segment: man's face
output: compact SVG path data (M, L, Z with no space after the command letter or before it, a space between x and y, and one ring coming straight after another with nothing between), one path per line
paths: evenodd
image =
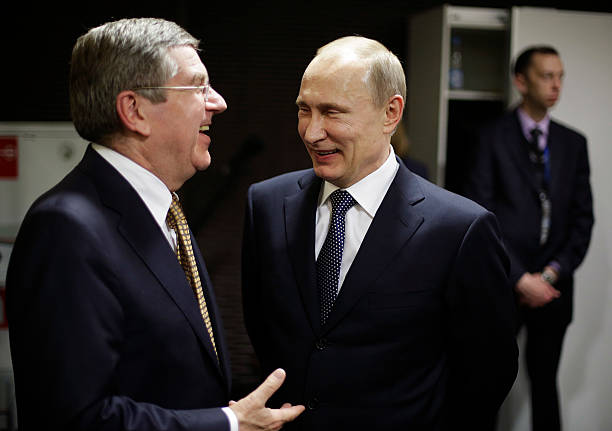
M329 59L315 58L307 68L303 78L297 100L298 112L298 132L312 160L315 175L341 188L346 188L362 179L382 165L389 155L389 135L384 133L385 107L378 108L373 103L369 92L365 84L365 69L357 62L345 62Z
M208 91L208 98L206 104L204 94L197 90L166 90L166 102L149 106L151 115L151 144L147 151L149 160L153 160L154 173L172 190L176 190L198 170L205 170L211 163L209 148L211 140L207 134L213 115L223 112L227 106L222 96L211 88ZM195 86L209 84L208 72L196 52L192 47L176 47L169 50L169 54L178 66L178 74L162 85L167 86Z
M531 61L527 68L526 73L517 75L515 82L519 91L522 95L525 103L536 109L545 111L551 108L559 99L562 86L562 81L564 73L562 62L558 56L553 54L546 54L536 53L531 57Z

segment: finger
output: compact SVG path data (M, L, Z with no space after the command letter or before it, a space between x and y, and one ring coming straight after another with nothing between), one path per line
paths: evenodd
M232 400L229 401L229 406L231 406L237 403L236 401Z
M549 285L548 286L548 291L551 298L558 298L561 294L561 292L553 287Z
M282 422L283 423L287 422L292 421L304 411L305 407L302 405L297 405L295 406L287 407L279 409L273 410L274 419Z
M260 404L264 405L267 401L280 387L285 380L286 374L283 369L279 368L269 375L263 383L248 396L252 398Z
M281 407L281 409L292 407L292 404L290 403L284 403Z

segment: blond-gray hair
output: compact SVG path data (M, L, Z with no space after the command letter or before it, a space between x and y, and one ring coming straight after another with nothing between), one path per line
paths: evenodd
M92 29L78 39L72 51L70 74L70 106L73 123L80 136L89 141L104 144L114 134L120 131L122 127L116 109L116 98L119 92L145 86L161 86L178 72L178 67L168 54L169 47L188 46L198 49L199 41L178 25L169 21L153 18L131 18L107 23ZM155 103L165 102L165 92L157 90L147 90L140 93Z

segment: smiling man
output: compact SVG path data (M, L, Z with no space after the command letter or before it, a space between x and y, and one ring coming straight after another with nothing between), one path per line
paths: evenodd
M202 256L183 216L176 192L196 171L205 169L211 164L209 131L213 116L226 110L224 98L211 87L208 73L197 52L198 41L178 25L159 19L126 19L98 26L79 38L73 50L70 77L70 99L73 122L81 137L92 142L78 166L32 205L21 226L9 264L7 279L7 308L20 430L238 431L275 430L301 413L304 407L285 405L281 411L265 408L265 402L284 380L284 370L276 370L259 388L245 398L230 404L231 372L221 318Z
M497 214L511 259L510 281L521 304L520 323L526 330L526 363L531 386L532 410L532 430L556 431L561 429L557 383L557 375L565 332L572 318L573 300L573 274L586 255L594 222L587 143L583 135L551 119L549 111L559 100L563 82L564 68L558 52L551 46L533 46L526 49L516 58L514 69L514 83L522 98L520 105L480 131L473 169L469 173L469 180L466 194Z
M514 336L515 308L507 277L508 262L494 215L471 201L445 191L409 171L394 154L390 139L402 118L406 88L403 70L397 57L375 40L354 36L338 39L319 49L303 76L297 100L298 130L314 168L282 175L250 186L248 194L243 247L243 300L246 327L264 372L283 366L287 371L287 378L279 397L306 406L308 410L286 428L302 430L402 430L491 429L495 414L515 379L517 368L517 348Z

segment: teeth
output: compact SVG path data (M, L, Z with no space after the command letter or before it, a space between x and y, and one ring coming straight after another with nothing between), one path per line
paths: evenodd
M199 129L200 132L208 131L209 130L209 126L207 125L203 126L202 125Z
M325 155L332 154L336 152L336 150L333 150L329 151L318 151L317 153L320 155Z

